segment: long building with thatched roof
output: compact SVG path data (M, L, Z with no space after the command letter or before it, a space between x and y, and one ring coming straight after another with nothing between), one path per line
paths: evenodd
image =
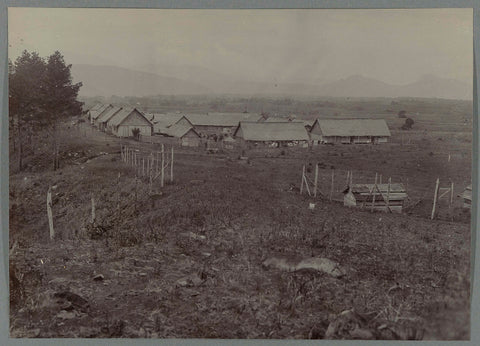
M370 144L385 143L391 135L390 131L384 119L317 119L314 123L310 131L311 138L314 144L334 144L338 143L343 144Z

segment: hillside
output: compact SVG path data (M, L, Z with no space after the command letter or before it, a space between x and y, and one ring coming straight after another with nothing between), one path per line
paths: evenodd
M211 93L211 90L206 86L170 77L161 76L156 74L138 71L112 66L105 66L85 65L80 64L72 66L72 74L74 81L78 82L80 81L84 84L80 90L80 95L85 96L109 96L113 95L122 96L144 96L157 94L170 95L179 94L190 95L194 95Z
M317 79L317 85L306 84L297 82L289 83L275 81L267 82L251 81L196 66L168 66L152 65L140 67L136 70L106 65L102 66L78 64L72 66L72 74L75 81L83 81L83 86L80 91L81 96L113 96L188 95L223 94L252 95L294 95L340 97L407 97L461 99L472 99L472 87L457 80L441 78L437 76L427 75L412 83L404 85L394 85L360 75L355 75L332 82L327 82Z
M344 97L407 97L430 98L465 99L472 99L472 88L466 84L456 80L441 78L431 75L427 75L423 76L416 82L404 85L393 85L359 75L355 75L338 81L323 85L320 89L319 93L323 96Z

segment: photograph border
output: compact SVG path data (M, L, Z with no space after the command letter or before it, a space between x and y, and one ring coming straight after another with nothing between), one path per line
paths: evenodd
M133 340L127 339L9 339L8 255L9 251L8 222L9 189L8 138L8 29L7 7L111 8L195 9L362 9L473 8L473 55L474 60L473 75L473 105L472 182L474 194L472 203L471 244L471 320L470 324L471 334L471 341L462 341L462 344L480 345L480 313L480 284L474 277L480 277L480 262L476 254L479 250L476 234L480 212L478 205L479 188L478 184L480 168L479 163L479 135L478 103L479 95L477 85L479 66L475 57L480 55L479 41L480 33L480 0L427 0L421 1L407 0L403 1L395 0L322 1L292 0L229 1L213 0L209 1L191 0L140 1L126 0L109 1L105 0L70 0L66 1L52 0L37 1L19 0L0 0L0 84L2 92L0 99L1 116L0 121L0 220L2 233L0 239L0 345L63 345L67 344L78 345L130 345ZM233 339L229 340L211 339L134 339L137 345L164 345L168 344L183 345L242 345L246 344L267 345L282 343L290 345L311 345L321 343L340 345L383 343L386 341L324 340L254 340ZM437 345L439 341L420 341L425 345ZM457 345L459 341L441 341L446 345ZM400 344L402 341L390 341L387 343Z

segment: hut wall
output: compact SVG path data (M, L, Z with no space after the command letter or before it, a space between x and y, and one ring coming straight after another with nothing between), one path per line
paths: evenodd
M369 136L358 136L356 137L352 137L353 139L353 143L358 144L367 144L371 143L371 137Z
M196 135L193 131L188 131L181 139L181 144L182 146L193 147L198 147L200 144L200 137Z

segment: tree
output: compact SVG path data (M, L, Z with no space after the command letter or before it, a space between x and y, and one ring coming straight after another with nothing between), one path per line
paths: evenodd
M30 53L25 50L16 60L15 63L9 62L9 115L14 144L15 149L15 142L18 142L19 157L19 170L22 170L23 166L22 162L23 158L23 139L25 131L31 133L31 129L35 124L36 118L33 116L42 112L41 105L43 101L44 85L44 77L46 66L44 59L34 52Z
M73 116L80 115L82 111L82 103L77 100L78 92L83 83L72 84L71 69L72 65L66 65L63 57L57 50L55 53L48 57L45 76L45 101L44 106L49 116L53 117L53 124L59 119L66 116Z
M406 118L405 123L401 126L402 130L407 130L411 129L414 123L413 119L410 118Z
M140 137L140 130L139 128L135 128L133 129L132 130L132 134L134 138L134 139L138 141Z
M54 169L58 168L58 162L57 158L58 148L55 128L58 121L67 116L81 115L82 102L77 101L77 96L82 83L73 84L71 76L71 65L66 65L63 56L57 51L46 59L42 58L35 52L31 53L25 50L14 62L9 61L9 111L11 122L17 130L10 133L16 133L19 143L19 168L22 169L22 138L26 132L33 133L32 128L48 127L53 131L52 136L54 147Z
M44 94L45 94L44 103L45 119L50 126L52 131L54 162L53 167L55 171L59 167L58 152L59 151L56 130L57 121L68 116L76 116L81 114L82 110L82 103L77 100L77 95L82 83L72 84L71 69L71 65L66 65L63 57L57 50L55 53L48 57L44 79L45 83Z
M398 117L400 118L404 118L408 117L406 115L406 111L404 110L400 110L398 113Z

